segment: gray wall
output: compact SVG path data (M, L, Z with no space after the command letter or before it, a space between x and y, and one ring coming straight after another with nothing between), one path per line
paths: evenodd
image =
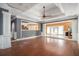
M17 38L21 38L21 20L20 19L16 19L15 24L15 31L17 34Z
M21 31L21 19L16 19L15 24L15 32L17 33L17 37L18 39L21 38L30 37L34 36L41 35L41 31L39 30L40 31L29 30L25 31ZM26 21L25 20L25 22L26 22Z
M43 23L40 23L40 31L43 32Z
M41 32L39 31L30 30L26 31L22 31L22 38L27 37L36 36L41 34Z
M1 8L0 9L0 35L4 34L3 33L3 16L2 11L9 12L8 10Z
M4 34L3 33L3 15L0 9L0 35Z

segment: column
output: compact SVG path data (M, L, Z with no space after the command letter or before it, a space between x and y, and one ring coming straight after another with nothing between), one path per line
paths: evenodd
M22 38L22 34L21 27L21 19L18 19L17 17L16 21L15 25L16 24L15 26L17 38Z
M1 29L2 27L3 31L2 34L0 36L0 49L3 49L11 47L11 33L10 29L11 25L11 15L9 13L2 11L2 16L3 14L2 23L3 21Z
M77 19L73 19L75 20L72 20L72 40L77 41L78 39L78 23Z

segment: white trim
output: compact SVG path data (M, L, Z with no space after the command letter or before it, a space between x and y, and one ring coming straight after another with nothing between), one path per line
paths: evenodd
M43 35L37 35L39 36L35 36L24 38L22 38L10 41L12 42L24 40L30 39L42 36Z
M38 37L43 36L43 35L37 35L39 36L35 36L24 38L17 39L15 40L10 41L13 42L24 40L32 39ZM72 41L76 41L78 40L67 39ZM44 37L45 36L47 35L44 35ZM63 39L65 39L64 37Z
M9 35L0 35L0 49L4 49L12 47L11 46L11 40Z
M11 22L11 18L10 20L11 14L8 13L4 11L2 11L3 15L3 33L4 34L0 35L0 49L5 49L11 47L11 38L10 40L11 36L10 28L11 26L10 27L11 23L10 25Z

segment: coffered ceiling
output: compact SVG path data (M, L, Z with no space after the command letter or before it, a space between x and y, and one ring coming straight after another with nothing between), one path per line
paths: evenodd
M52 19L52 20L59 17L69 16L68 15L75 15L79 13L78 10L79 10L79 4L78 3L4 3L4 4L0 4L0 5L2 5L2 6L0 6L1 7L3 6L4 8L9 9L10 12L12 15L15 15L19 17L20 17L34 21L40 22L40 21L48 21L49 19ZM43 6L45 6L45 14L46 16L52 16L52 17L45 17L45 18L42 18L44 12ZM4 6L3 5L4 5Z
M13 8L17 9L24 12L25 11L26 11L31 8L35 5L37 4L35 3L7 3L8 5L9 6Z

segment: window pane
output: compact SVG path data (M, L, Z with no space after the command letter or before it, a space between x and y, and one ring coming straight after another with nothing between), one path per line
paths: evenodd
M64 29L63 26L59 26L58 29L58 34L63 34L64 33Z
M58 38L64 38L64 27L63 26L59 26L58 29Z
M47 27L47 34L50 34L50 27Z

